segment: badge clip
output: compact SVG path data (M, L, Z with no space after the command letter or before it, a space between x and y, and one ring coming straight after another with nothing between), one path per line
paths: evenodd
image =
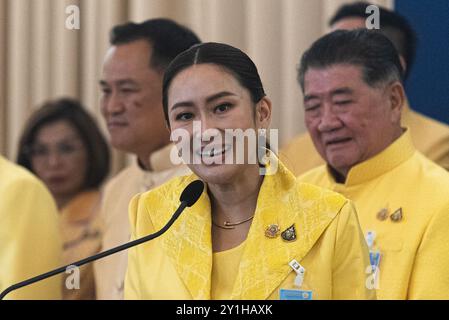
M289 266L295 271L296 275L296 277L294 281L294 285L300 289L303 283L306 269L294 259L289 263Z

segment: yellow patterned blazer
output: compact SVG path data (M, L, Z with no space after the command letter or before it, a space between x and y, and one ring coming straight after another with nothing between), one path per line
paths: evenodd
M230 299L279 299L279 289L293 289L295 273L288 264L295 258L306 270L302 289L312 290L314 299L371 299L375 297L374 290L368 290L366 284L369 277L365 272L369 264L368 252L354 207L350 201L337 193L315 186L298 182L292 173L279 163L277 173L265 176L259 193L255 215L246 240L236 279ZM161 237L129 250L128 267L125 283L125 299L210 299L212 266L213 260L211 234L211 209L209 195L205 191L196 204L186 209L170 229ZM134 197L130 204L129 214L133 240L154 232L164 226L178 206L180 193L191 182L199 177L193 175L175 178L160 187ZM273 239L265 236L267 226L276 223L283 230L295 224L297 241L286 242L279 236Z

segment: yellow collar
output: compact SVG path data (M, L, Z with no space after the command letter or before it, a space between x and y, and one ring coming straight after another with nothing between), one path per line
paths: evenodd
M413 145L409 129L407 128L403 134L389 146L381 152L373 157L351 168L346 178L345 187L361 184L376 178L390 171L410 158L416 150ZM336 184L335 179L330 171L329 167L327 167L327 174L329 179Z
M346 200L342 196L332 193L324 205L325 193L330 191L299 183L293 175L279 162L277 174L265 176L259 194L254 218L250 228L231 297L233 299L267 299L292 270L288 264L293 259L300 261L307 254L336 215L338 211ZM178 273L194 299L210 299L212 261L211 212L210 199L205 191L196 204L184 212L171 228L162 237L162 247L173 263ZM173 180L147 198L145 205L155 230L160 229L168 220L179 204L179 195L187 184L198 178L194 175ZM294 224L298 240L291 242L285 242L280 235L275 239L265 237L265 229L272 224L278 224L282 232ZM162 208L153 209L159 203Z
M74 223L87 222L98 210L100 198L98 190L89 190L81 193L74 197L65 207L61 209L61 216L65 217L69 223Z

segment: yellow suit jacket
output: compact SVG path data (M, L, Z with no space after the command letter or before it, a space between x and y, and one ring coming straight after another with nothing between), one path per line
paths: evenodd
M402 125L410 129L412 140L416 148L428 158L449 171L449 126L412 110L406 103L402 115ZM309 134L305 133L297 136L280 151L280 158L293 173L298 176L314 168L324 164L324 161L316 150Z
M351 168L344 184L337 183L325 165L317 168L299 177L301 181L318 185L340 193L352 200L356 206L362 228L366 232L371 231L376 234L373 250L381 251L379 287L377 293L378 299L449 299L449 173L426 158L413 147L410 134L408 131L386 149L374 157ZM392 216L400 209L402 217L395 222Z
M8 161L0 156L0 292L11 285L56 268L62 266L62 243L59 230L57 208L50 194L42 183L24 169ZM56 276L27 287L19 289L8 294L5 299L61 299L61 276Z
M288 264L294 258L307 269L303 288L313 291L313 299L364 299L373 298L374 292L366 288L366 269L369 265L368 251L352 204L341 195L312 185L298 183L296 179L280 162L277 174L265 176L259 194L256 211L247 239L230 299L279 299L279 288L293 288L295 274ZM125 299L210 299L212 262L211 219L210 199L205 191L196 204L186 210L166 233L155 240L130 249L125 288ZM134 197L130 205L130 221L133 240L154 232L165 225L179 204L179 196L187 184L198 178L194 174L187 177L176 178L156 189ZM293 242L284 242L280 236L274 239L264 237L266 227L275 222L283 230L295 224L297 240Z

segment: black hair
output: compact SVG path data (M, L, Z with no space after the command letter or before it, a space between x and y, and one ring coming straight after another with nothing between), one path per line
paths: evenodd
M323 69L338 64L345 64L361 66L365 83L372 87L396 80L402 82L402 78L403 70L397 53L393 45L389 39L380 33L372 30L360 29L354 30L337 30L322 37L312 44L312 45L302 56L298 72L298 81L304 92L304 77L309 68Z
M407 79L413 66L416 54L416 50L418 41L416 32L406 18L395 12L381 6L375 5L379 8L380 18L380 31L392 41L399 54L404 57L407 67L404 75L404 79ZM366 8L371 5L370 3L362 1L344 5L339 8L333 17L329 20L329 27L341 20L346 18L357 17L366 19L370 15L366 12Z
M257 68L249 56L239 49L226 44L210 42L193 46L176 57L167 68L164 75L163 84L163 104L165 119L169 124L168 111L168 91L171 83L175 76L185 69L193 65L202 64L211 64L216 65L231 73L238 81L241 85L249 91L253 103L258 103L262 98L266 96Z
M98 188L109 173L110 163L110 152L107 143L93 119L84 109L80 102L76 100L68 98L62 98L45 102L41 107L34 112L28 120L25 126L20 139L18 152L17 163L31 171L34 172L31 162L33 144L40 129L49 124L59 121L67 121L77 132L86 148L88 157L87 163L88 169L83 189Z
M136 23L130 22L120 25L115 26L110 33L110 45L117 45L125 44L139 40L146 40L152 47L152 55L150 61L150 66L163 71L174 58L180 53L194 45L201 42L199 38L189 29L169 19L160 18L147 20L141 23Z

